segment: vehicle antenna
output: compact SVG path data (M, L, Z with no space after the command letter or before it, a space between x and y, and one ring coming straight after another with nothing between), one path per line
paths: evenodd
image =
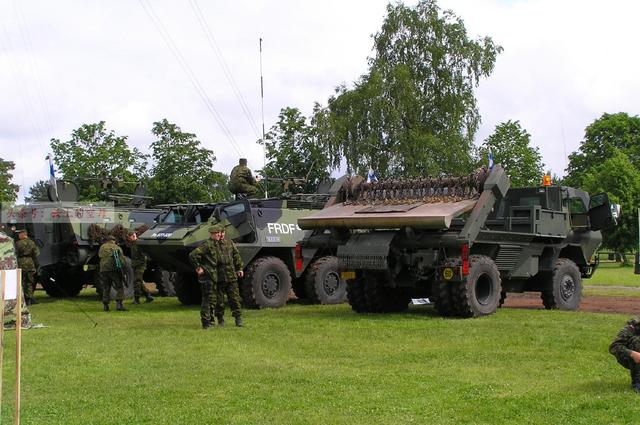
M262 61L262 38L259 38L260 65L260 72L261 94L261 106L262 128L262 133L263 155L263 166L262 175L264 183L264 194L265 198L268 198L268 192L266 176L266 145L265 136L264 113L264 101L263 84Z

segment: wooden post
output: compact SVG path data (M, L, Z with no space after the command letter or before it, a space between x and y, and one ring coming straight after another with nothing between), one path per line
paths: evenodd
M16 348L15 371L15 397L14 420L15 425L20 425L20 400L21 396L20 391L21 367L21 328L22 322L21 318L22 310L22 278L21 269L18 269L17 275L16 300Z

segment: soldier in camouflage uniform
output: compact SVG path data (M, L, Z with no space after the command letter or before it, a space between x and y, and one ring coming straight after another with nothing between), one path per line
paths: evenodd
M14 248L14 241L5 232L0 232L0 270L14 270L18 268L18 265ZM4 310L4 328L11 328L15 327L16 313L16 300L5 301ZM26 305L23 298L21 314L22 327L31 327L31 319L28 307Z
M100 248L98 254L100 261L99 267L100 273L100 277L103 287L102 291L103 307L103 311L109 311L110 295L111 285L116 289L116 310L121 311L126 311L123 305L124 293L124 285L122 269L122 263L119 269L116 260L116 254L123 263L124 261L124 255L122 249L117 245L113 236L108 236Z
M226 295L235 320L236 326L241 327L243 323L241 318L240 299L238 288L237 279L243 277L243 264L239 253L233 242L224 239L224 229L220 224L209 227L210 239L192 251L189 257L199 277L206 275L208 283L204 283L204 279L199 279L203 283L201 313L202 327L207 330L211 325L212 321L211 312L212 308L215 304L215 316L218 321L218 326L224 326L224 296Z
M19 240L15 243L15 247L17 255L18 266L22 271L22 286L24 298L27 305L35 304L36 302L34 298L34 287L36 283L36 272L39 266L38 262L39 250L34 241L29 238L26 229L21 229L16 231Z
M139 247L137 243L137 235L135 232L131 232L127 237L127 244L130 250L131 265L132 265L134 276L134 299L133 304L140 304L140 297L144 295L146 304L152 302L154 299L144 285L143 276L146 269L147 262L147 258L146 256Z
M240 157L239 164L232 169L229 182L229 190L235 195L255 196L258 192L257 183L250 170L247 165L247 159Z
M632 388L638 393L640 393L640 320L636 319L628 320L626 325L621 329L609 347L609 352L616 357L618 363L630 371Z

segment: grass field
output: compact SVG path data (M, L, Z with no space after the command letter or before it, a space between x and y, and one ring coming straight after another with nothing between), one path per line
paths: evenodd
M586 285L611 286L617 286L640 287L640 275L634 274L634 266L621 267L620 263L610 262L601 262L593 277L584 281Z
M628 318L621 315L515 309L501 309L493 316L468 320L439 318L430 307L414 307L402 315L356 315L347 305L331 306L289 305L282 309L245 311L246 328L229 327L204 332L199 328L198 308L180 306L175 298L164 298L148 305L128 306L131 311L103 313L92 290L85 291L74 301L45 298L32 309L35 322L44 323L48 328L23 331L22 424L400 424L411 423L456 424L636 424L640 415L639 396L630 390L628 375L607 352L609 342ZM2 422L11 424L13 388L13 331L6 334ZM77 308L84 308L99 325L95 326Z

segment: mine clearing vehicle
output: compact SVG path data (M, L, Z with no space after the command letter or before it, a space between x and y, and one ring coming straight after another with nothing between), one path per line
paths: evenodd
M91 234L97 231L103 234L108 234L118 226L127 231L133 231L140 226L152 226L163 209L155 209L132 205L116 205L112 202L103 202L91 204L77 203L78 189L72 182L58 181L58 193L55 199L49 192L50 198L57 201L36 203L3 208L3 219L9 226L24 227L39 248L40 283L48 295L54 297L72 297L77 295L84 286L93 285L100 294L102 289L98 282L98 252L101 241ZM144 281L155 282L168 296L173 294L171 275L150 262L145 272ZM123 268L127 278L125 289L125 297L133 297L133 272L124 239L119 237L118 243L122 246L125 254ZM114 289L111 296L115 297Z
M610 204L606 193L590 197L586 192L569 187L548 185L510 189L509 178L498 164L490 170L483 169L464 177L447 177L367 183L358 177L346 184L339 201L333 206L298 219L299 228L314 231L300 242L302 249L336 249L342 278L347 280L348 301L355 312L395 312L407 309L412 298L429 298L442 316L474 317L492 314L503 302L508 292L539 291L546 309L576 310L581 300L582 279L592 276L598 263L594 255L602 240L601 230L615 223L620 206Z
M292 289L297 297L314 303L331 304L344 302L346 298L346 283L340 278L335 250L322 248L307 248L303 250L296 243L306 235L296 224L298 219L319 210L335 199L335 195L342 184L341 180L325 188L326 192L310 194L286 194L282 197L261 199L239 199L231 202L204 204L182 204L166 205L158 223L140 236L138 242L143 251L164 268L175 272L174 286L178 299L184 304L199 304L201 300L200 286L195 271L188 258L190 251L211 237L207 229L214 224L221 223L225 228L225 238L233 240L245 265L245 275L239 282L239 291L244 305L249 308L280 307L287 303Z

